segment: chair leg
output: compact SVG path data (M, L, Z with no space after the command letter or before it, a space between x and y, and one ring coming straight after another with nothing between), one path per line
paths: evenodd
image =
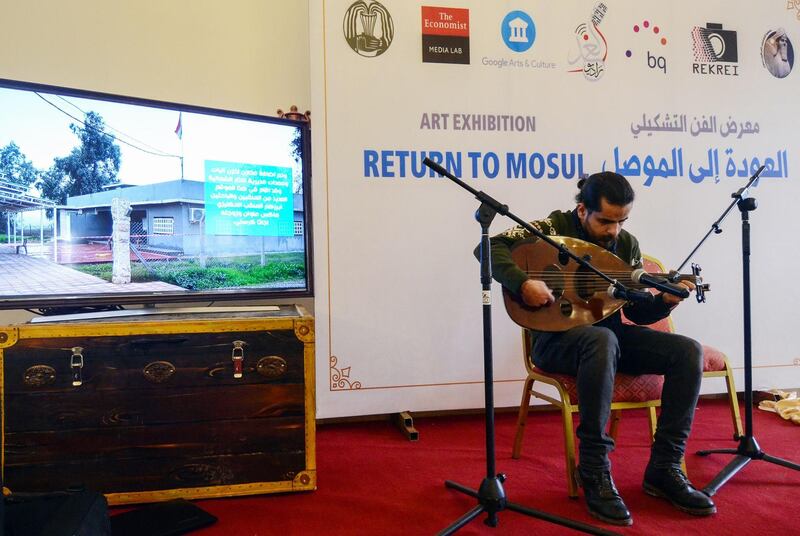
M734 431L734 440L738 440L744 435L741 420L738 400L732 372L726 359L726 374L725 379L727 386L729 403L730 405Z
M650 431L650 439L651 445L654 440L654 436L656 431L657 421L656 409L653 405L648 407L648 416Z
M512 458L517 459L520 457L524 432L528 414L534 379L529 376L526 380L524 385L521 403L520 404L515 438L512 453Z
M616 442L618 430L619 423L621 419L622 415L622 410L616 410L611 412L609 429L609 436Z
M574 433L571 404L565 399L562 408L562 416L565 446L565 459L568 484L568 496L573 499L578 497L576 473L576 459Z

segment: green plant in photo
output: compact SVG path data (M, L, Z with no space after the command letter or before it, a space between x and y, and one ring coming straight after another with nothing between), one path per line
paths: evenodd
M136 283L140 282L161 281L189 290L202 290L262 286L283 282L289 282L303 279L305 275L305 266L303 254L299 252L269 254L268 263L261 264L260 256L248 256L222 259L216 258L206 259L204 268L196 259L151 263L149 269L139 262L131 262L131 282ZM112 277L112 263L102 263L70 265L74 269L110 282Z

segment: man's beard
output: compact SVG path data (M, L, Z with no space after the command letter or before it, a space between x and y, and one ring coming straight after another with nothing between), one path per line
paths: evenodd
M616 242L616 238L612 237L597 237L593 236L589 229L588 222L584 220L579 220L583 229L583 232L586 237L588 237L589 241L594 243L606 249L613 250L615 246Z

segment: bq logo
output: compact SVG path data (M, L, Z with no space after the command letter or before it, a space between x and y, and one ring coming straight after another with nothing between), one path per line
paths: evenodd
M394 31L392 18L384 6L376 1L368 4L364 0L360 0L351 5L345 13L343 24L343 33L348 44L354 52L365 57L375 57L380 55L388 49L392 42Z
M784 78L791 72L794 60L792 44L783 28L779 28L776 30L771 30L765 34L762 40L762 47L761 51L762 63L769 73L778 78Z
M633 26L633 32L640 35L647 35L652 34L655 38L654 40L663 47L667 45L667 39L662 35L659 26L651 24L649 20L644 20L641 24L641 26L637 24ZM665 56L654 53L648 48L646 51L646 63L649 68L661 70L665 75L667 71L667 61ZM625 51L626 58L631 58L638 59L631 49Z
M422 62L439 63L470 64L469 34L469 9L459 8L422 6Z
M738 76L738 58L737 31L723 30L722 24L707 23L705 28L694 26L691 33L694 61L691 72L698 74L734 76ZM720 65L725 62L730 65Z
M522 11L512 11L506 15L501 24L501 34L504 42L509 49L516 52L524 52L531 48L536 38L536 28L533 19L526 13Z

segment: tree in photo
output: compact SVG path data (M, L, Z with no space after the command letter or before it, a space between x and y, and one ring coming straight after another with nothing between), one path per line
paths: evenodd
M12 141L0 150L0 180L24 187L28 186L34 182L36 178L37 172L31 161L27 159L15 142Z
M302 165L303 145L303 140L300 129L296 129L290 142L291 148L291 155L297 164ZM295 176L293 182L293 193L297 194L302 193L302 176Z
M15 142L11 141L8 145L0 149L0 182L9 183L26 189L36 180L38 172L30 160L27 159ZM0 211L0 221L5 221L6 213Z
M56 157L51 168L45 172L37 184L44 197L60 204L66 204L67 197L82 195L101 191L104 186L116 183L121 160L121 153L114 137L104 131L104 122L101 116L94 112L88 112L82 125L71 123L70 128L78 137L80 142L67 157Z

